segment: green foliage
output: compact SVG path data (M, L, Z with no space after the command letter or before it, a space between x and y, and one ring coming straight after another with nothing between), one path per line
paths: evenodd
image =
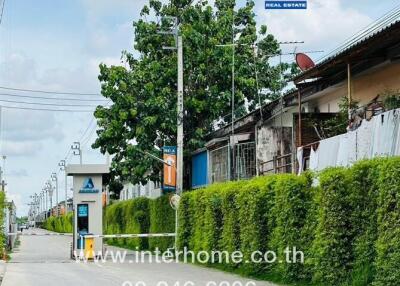
M142 156L144 150L157 156L161 155L158 147L176 143L176 113L177 57L176 52L164 51L162 46L175 46L174 37L161 35L157 31L170 30L172 23L163 16L173 16L178 18L184 49L184 60L185 112L183 116L185 135L184 150L190 151L196 149L204 144L206 134L213 130L215 121L223 118L224 123L231 122L230 113L231 84L232 46L221 47L217 45L232 43L232 35L238 36L235 52L235 85L236 91L235 106L246 106L250 111L254 110L261 96L261 102L276 98L285 84L281 79L282 71L286 80L294 71L292 65L286 64L271 66L269 62L270 56L279 53L279 44L264 25L258 33L254 10L255 2L251 0L238 4L231 0L219 0L212 4L207 1L190 2L185 0L167 1L152 0L142 9L141 18L133 23L137 57L125 51L122 57L126 67L100 65L99 79L102 85L102 95L112 102L108 107L98 107L95 114L99 128L98 137L93 147L113 155L112 176L135 183L144 182L150 179L158 182L162 165L148 156ZM255 42L258 46L256 58L253 46ZM247 111L240 107L238 117ZM261 89L270 91L267 93L259 93ZM234 17L235 27L231 28ZM258 71L258 83L256 79L256 71ZM133 139L138 144L132 145Z
M351 272L351 266L354 259L352 252L352 243L354 236L354 227L352 224L351 217L350 186L351 182L348 170L341 168L331 168L326 170L319 176L320 184L319 192L317 196L318 212L318 222L313 249L315 262L314 281L322 282L326 285L339 285L345 283Z
M271 211L274 207L275 197L274 188L276 181L276 176L270 176L268 177L261 177L253 180L245 185L242 191L238 194L239 222L241 230L240 231L240 248L246 261L251 261L251 253L255 251L260 251L264 254L268 250L272 231L275 225L275 219ZM250 262L242 265L243 272L250 275L261 275L266 272L270 271L270 265Z
M175 226L175 213L169 204L169 200L168 196L163 196L155 200L142 197L126 201L113 203L105 208L104 221L104 225L105 233L110 234L130 234L149 233L174 232ZM136 250L144 250L149 249L154 250L157 246L161 251L173 246L173 239L169 238L119 238L115 239L107 239L108 244Z
M150 233L175 233L175 210L172 209L169 202L170 196L166 195L150 201ZM174 246L174 238L160 237L162 238L149 238L149 246L150 250L155 250L157 247L160 251L164 251Z
M398 226L400 222L400 158L364 160L349 168L330 168L315 176L307 172L301 176L289 175L274 175L251 180L212 185L204 189L184 193L182 197L179 212L178 248L187 247L194 252L215 250L232 252L239 249L243 255L243 261L250 261L251 255L254 251L276 251L278 258L284 263L247 263L212 265L218 268L285 283L298 283L308 285L397 285L400 277L400 232ZM286 246L292 251L292 246L304 253L304 263L286 263ZM292 252L289 257L293 262Z
M399 285L400 277L400 226L400 158L397 158L380 165L380 171L378 183L379 188L378 207L378 239L376 245L377 258L376 261L376 276L375 285L390 286Z
M319 132L323 138L328 138L342 134L346 133L346 129L349 124L349 110L354 111L358 109L359 105L357 101L352 100L349 107L349 102L348 98L344 96L340 99L339 106L339 112L332 118L324 121L318 120L313 120L312 124L318 128Z
M286 281L296 281L306 279L307 275L302 262L305 258L300 255L296 255L287 251L304 251L310 248L310 244L309 237L303 232L303 228L307 225L307 221L312 202L312 194L310 190L311 183L306 176L299 176L288 174L278 176L274 185L274 204L271 210L272 218L275 222L271 236L269 248L277 252L278 257L284 258L291 263L281 263L275 264L273 271L277 273Z
M5 194L4 192L0 192L0 248L1 250L5 248L6 246L6 239L4 231L4 222L5 218L6 202Z
M106 234L125 234L148 233L149 229L149 199L145 198L138 198L136 199L115 203L109 206L105 210L105 219L104 226ZM148 249L148 238L113 238L106 241L111 245L125 247L131 249Z
M388 110L397 109L395 108L400 108L400 90L386 89L385 89L383 93L379 96L383 98L383 104L385 109Z
M71 212L66 215L55 217L57 216L52 216L46 219L46 220L43 224L43 228L44 228L50 231L61 233L72 233L73 231L73 213Z

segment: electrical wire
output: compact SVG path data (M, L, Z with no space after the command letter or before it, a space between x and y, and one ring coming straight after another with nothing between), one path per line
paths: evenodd
M93 96L101 96L101 94L97 93L90 93L72 92L54 91L42 90L30 89L18 88L10 87L0 86L0 89L10 90L17 91L27 92L42 93L49 94L68 95L74 95Z
M26 95L14 94L4 93L0 93L0 95L5 96L15 97L24 98L38 99L51 100L71 101L93 102L102 102L107 101L109 100L103 99L91 99L73 98L61 98L53 97L35 96Z
M81 104L65 104L47 103L30 102L24 101L16 101L12 100L0 99L0 102L14 103L21 104L35 105L48 106L67 107L95 107L99 105L91 105L85 104L87 105Z
M12 106L8 106L0 105L2 108L9 109L23 110L42 111L61 112L68 112L75 113L73 112L82 113L92 113L95 111L93 110L78 110L64 109L60 109L34 108L24 107Z
M353 45L357 42L376 31L382 28L387 26L392 23L400 17L400 4L394 8L375 21L359 31L350 37L346 40L340 45L332 51L317 61L320 62L328 58L334 54L339 52L345 50Z

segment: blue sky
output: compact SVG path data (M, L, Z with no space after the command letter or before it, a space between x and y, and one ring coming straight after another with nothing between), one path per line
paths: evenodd
M132 20L137 19L142 6L146 0L15 0L7 0L2 23L0 27L0 86L97 93L100 89L97 77L99 63L118 64L121 50L132 50L133 38ZM19 216L26 213L30 195L40 191L52 172L58 170L57 163L64 158L71 143L81 138L92 119L92 114L66 114L46 112L10 110L3 109L3 119L1 137L1 153L7 155L6 167L7 189L8 196L17 203ZM397 5L397 0L374 1L370 0L309 0L309 9L305 11L264 11L264 1L256 0L256 13L259 24L266 24L271 32L281 41L304 40L305 44L298 47L299 50L323 50L327 52L335 47L362 28ZM94 138L94 133L88 132L83 138L87 143L83 151L84 163L98 163L106 160L89 147ZM78 158L71 158L68 162L77 162ZM60 194L60 199L65 199L63 190ZM94 130L93 122L88 131ZM59 182L63 186L63 177Z

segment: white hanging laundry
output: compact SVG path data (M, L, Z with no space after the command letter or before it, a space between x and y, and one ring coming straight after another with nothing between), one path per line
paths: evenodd
M298 168L299 166L298 171L299 176L302 172L304 168L303 165L304 160L303 159L303 147L298 147L297 150L297 156Z
M374 116L371 120L373 125L372 132L372 138L370 148L370 154L369 158L373 158L376 157L381 156L383 141L382 135L385 118L385 114L379 114L381 115Z
M339 140L340 136L336 136L321 141L318 150L319 155L318 157L318 161L317 170L322 170L329 167L333 167L336 166L338 152L339 146Z
M339 144L337 156L336 166L348 166L349 162L349 156L350 158L349 149L350 151L349 136L351 134L347 133L349 134L345 134L338 136L339 138Z
M358 136L357 131L351 131L347 133L348 137L348 166L355 163L357 160L358 141Z
M397 119L397 132L395 133L396 141L394 149L394 155L396 156L400 156L400 109L395 110L398 112L396 113Z
M318 169L319 152L319 148L318 147L315 151L312 147L311 149L310 153L309 168L309 169L313 171L317 171Z
M371 158L371 152L370 152L373 133L374 123L373 119L369 120L363 120L360 126L357 130L357 148L356 159L359 160L367 159Z
M396 109L393 114L395 125L393 133L393 139L392 152L392 156L399 156L400 154L400 109Z

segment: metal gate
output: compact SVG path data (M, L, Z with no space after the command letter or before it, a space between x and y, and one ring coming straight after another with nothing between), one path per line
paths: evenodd
M235 152L235 169L236 179L248 179L256 176L256 153L255 142L249 142L245 143L236 144L234 148Z
M224 182L230 180L230 150L229 145L227 145L214 150L209 151L209 168L210 172L209 175L209 179L210 183L220 182Z

